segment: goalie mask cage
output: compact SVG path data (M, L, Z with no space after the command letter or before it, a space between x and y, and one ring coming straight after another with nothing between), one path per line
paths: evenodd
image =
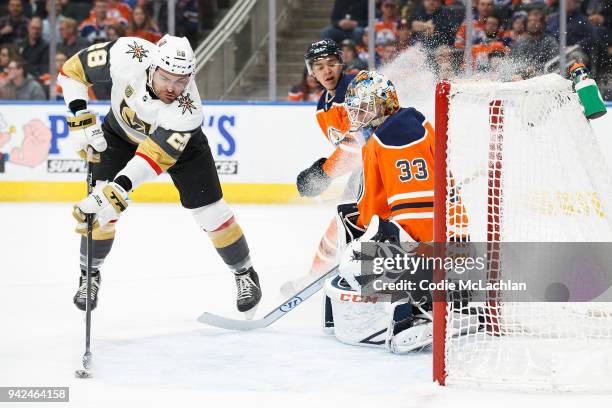
M504 266L503 242L612 242L611 216L612 190L611 175L594 134L569 81L555 74L511 83L482 82L439 83L436 90L435 189L434 241L449 242L454 234L469 233L470 241L485 243L487 279L498 280L510 272ZM536 303L512 302L512 293L488 292L485 302L434 302L434 379L441 384L483 385L524 390L612 390L612 303L596 302ZM455 204L457 194L462 202L459 212ZM436 279L442 279L444 271L437 270Z

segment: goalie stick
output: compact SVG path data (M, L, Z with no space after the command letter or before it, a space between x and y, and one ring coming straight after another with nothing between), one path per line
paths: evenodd
M338 267L336 266L300 291L285 302L275 308L262 318L254 320L243 320L227 318L211 313L206 312L199 316L197 320L202 323L229 330L252 330L267 327L282 317L321 289L326 279L338 271Z

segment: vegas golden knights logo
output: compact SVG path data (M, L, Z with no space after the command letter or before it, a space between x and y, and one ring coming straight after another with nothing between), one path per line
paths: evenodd
M128 126L136 131L146 135L150 135L151 125L145 122L138 117L135 111L134 111L129 107L124 98L120 105L120 109L121 117Z

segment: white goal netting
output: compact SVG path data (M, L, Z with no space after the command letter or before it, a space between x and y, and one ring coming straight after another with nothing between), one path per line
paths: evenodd
M448 108L446 179L447 183L446 230L447 242L457 231L468 232L472 242L487 242L487 272L490 280L538 273L538 266L522 260L521 254L509 251L503 243L582 242L612 242L612 175L570 82L557 75L552 74L530 80L511 83L476 82L451 84ZM612 304L596 300L610 300L610 271L601 269L601 263L583 262L584 268L574 270L572 279L591 283L593 302L576 301L573 293L567 303L518 302L513 292L493 291L485 302L447 302L444 364L447 384L494 384L523 389L582 390L612 390ZM458 213L453 197L456 191L460 196L465 214Z

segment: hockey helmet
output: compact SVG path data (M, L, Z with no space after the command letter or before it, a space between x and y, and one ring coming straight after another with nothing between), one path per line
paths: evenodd
M380 125L386 117L396 112L400 107L396 90L392 82L379 72L373 71L360 71L347 87L345 102L347 111L351 124L351 130L356 131L360 129L376 127Z
M157 47L154 51L152 63L149 70L149 85L152 86L152 81L153 75L157 67L173 74L182 75L188 74L193 77L195 74L196 63L195 54L189 42L186 37L177 37L166 34L156 43Z
M336 56L341 64L343 64L343 53L340 48L336 42L330 39L323 39L325 40L318 41L311 44L308 49L304 56L306 66L309 74L312 75L313 73L313 64L316 60L330 56Z

